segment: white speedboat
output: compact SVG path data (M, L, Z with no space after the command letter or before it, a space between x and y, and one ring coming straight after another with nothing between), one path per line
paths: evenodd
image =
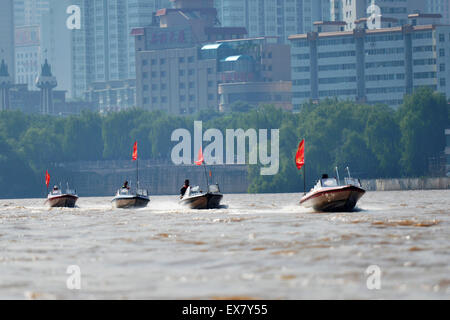
M364 195L365 191L361 186L360 180L349 177L344 179L344 184L340 184L336 178L330 178L325 174L316 184L313 189L300 200L300 204L308 208L312 208L317 211L336 212L349 212L353 210L360 198Z
M148 193L148 190L143 189L139 189L134 193L130 192L130 190L126 188L122 188L117 191L116 196L112 199L112 203L115 208L141 208L146 207L150 200Z
M59 188L54 188L48 195L47 200L44 202L47 204L51 207L65 207L74 208L77 200L78 200L78 195L77 197L76 191L68 188L66 191L66 193L62 193L61 189Z
M221 194L218 184L213 185L208 185L208 192L202 192L199 186L188 187L184 195L179 202L182 205L187 206L192 209L213 209L218 208L223 197L223 194Z

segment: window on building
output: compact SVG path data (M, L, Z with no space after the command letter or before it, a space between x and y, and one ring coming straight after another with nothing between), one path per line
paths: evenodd
M189 82L189 88L191 89L195 88L195 83L193 82Z
M443 34L439 34L439 42L445 42L445 35Z
M165 71L161 71L160 74L161 77L165 77L166 76L166 72Z
M151 61L151 65L156 65L156 59L152 59Z
M195 57L191 56L189 57L188 58L188 63L190 63L194 62L194 58Z
M440 85L441 87L445 87L446 85L446 79L445 78L441 78L440 81Z
M445 63L441 63L440 66L440 72L444 72L446 68L445 65Z
M184 70L179 70L179 76L184 76L185 72Z
M161 98L161 102L164 103L168 102L167 101L167 97L163 96Z
M445 56L445 49L441 48L439 51L440 56L443 57Z
M166 90L167 89L167 85L164 83L162 84L161 85L161 90Z
M163 65L165 64L166 60L163 58L160 59L160 64Z
M184 63L185 62L185 58L183 57L179 57L178 61L179 59L179 63Z
M190 76L194 75L195 71L194 69L189 69L188 72L189 77Z
M179 86L180 89L184 89L185 87L185 83L180 83Z
M144 66L148 65L148 60L144 59L143 61L142 59L142 65Z

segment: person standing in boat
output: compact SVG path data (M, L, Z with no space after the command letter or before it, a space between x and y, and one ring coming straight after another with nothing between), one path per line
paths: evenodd
M125 181L122 187L122 189L126 189L129 190L130 188L128 184L128 181Z
M180 193L180 197L182 198L185 194L188 187L189 187L190 181L186 179L184 183L184 186L181 188Z

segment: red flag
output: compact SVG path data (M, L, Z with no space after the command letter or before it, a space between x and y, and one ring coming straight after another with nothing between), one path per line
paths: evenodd
M304 161L304 139L300 142L296 155L296 160L295 158L296 165L299 171L302 168L305 162Z
M50 180L50 175L48 173L48 169L46 172L45 179L45 183L48 189L49 186Z
M212 173L210 169L209 173L209 177L212 177Z
M138 157L137 146L137 140L134 144L133 149L132 160L135 161L136 161Z
M198 161L195 161L195 164L201 166L203 164L204 160L203 154L202 152L202 148L201 146L198 154Z

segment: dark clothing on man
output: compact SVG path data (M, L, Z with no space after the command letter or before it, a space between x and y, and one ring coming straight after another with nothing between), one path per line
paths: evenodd
M181 188L180 193L181 197L183 197L185 195L186 191L189 186L190 183L189 180L185 180L184 186Z

